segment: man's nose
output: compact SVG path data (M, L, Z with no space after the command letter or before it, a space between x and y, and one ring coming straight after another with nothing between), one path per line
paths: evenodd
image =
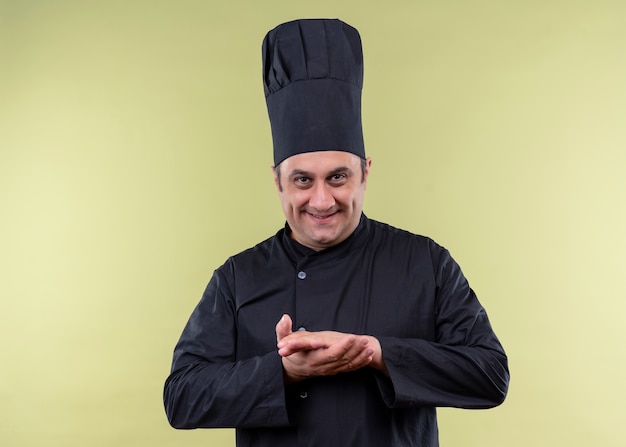
M309 200L309 205L313 208L320 211L324 211L330 209L335 203L334 197L331 192L328 185L322 182L323 183L317 183L313 188L311 192L311 196Z

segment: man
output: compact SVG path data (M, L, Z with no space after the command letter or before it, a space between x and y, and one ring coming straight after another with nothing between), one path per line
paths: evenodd
M500 404L506 396L509 377L506 355L491 327L488 318L450 253L431 240L369 219L361 211L372 160L365 157L361 125L362 53L359 32L339 20L314 19L284 23L268 33L263 44L263 73L274 146L274 179L287 223L276 235L231 258L215 272L175 348L171 374L165 383L164 402L169 421L176 428L235 427L238 446L409 446L430 447L439 445L435 407L489 408Z

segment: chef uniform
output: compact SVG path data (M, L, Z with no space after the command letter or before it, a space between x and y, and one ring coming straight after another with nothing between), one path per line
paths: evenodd
M492 329L486 313L460 269L447 250L431 240L362 216L355 231L340 243L317 252L294 241L288 224L267 240L230 258L215 271L199 303L193 312L175 349L171 373L165 384L164 401L169 422L176 428L234 427L239 447L438 446L436 407L487 408L501 404L507 393L509 377L506 354ZM360 94L363 78L361 44L357 30L338 20L312 19L284 23L267 34L263 45L265 89L273 136L275 164L296 153L324 150L344 150L364 157L360 110ZM366 366L354 372L312 378L285 386L281 357L277 354L275 325L284 313L293 316L293 330L330 331L371 335L379 339L387 374Z

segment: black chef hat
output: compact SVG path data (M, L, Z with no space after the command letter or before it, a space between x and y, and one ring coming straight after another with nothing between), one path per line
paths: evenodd
M283 23L265 35L262 48L264 89L271 126L274 149L274 162L276 166L290 156L306 152L336 150L349 152L365 158L361 118L361 93L363 82L363 60L360 36L356 29L338 19L306 19Z

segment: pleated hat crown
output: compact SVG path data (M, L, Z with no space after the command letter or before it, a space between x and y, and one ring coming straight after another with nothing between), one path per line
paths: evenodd
M300 153L331 150L346 151L365 158L361 116L361 94L363 83L363 57L360 35L355 28L337 19L303 19L280 24L265 36L262 47L264 89L272 133L275 167L290 156Z

